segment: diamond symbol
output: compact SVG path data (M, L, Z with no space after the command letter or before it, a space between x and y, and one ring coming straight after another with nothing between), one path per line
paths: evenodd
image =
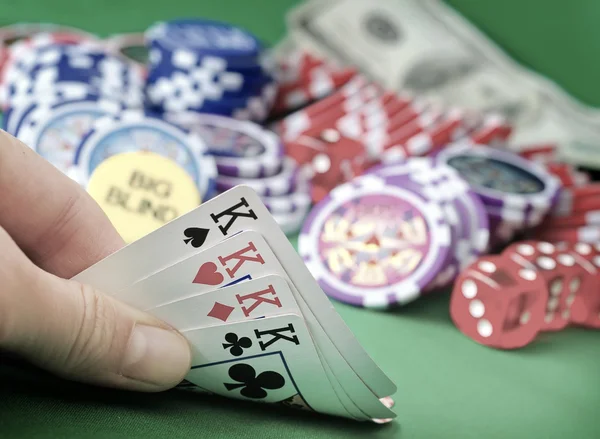
M234 308L230 306L222 304L218 302L214 303L212 310L206 315L210 317L216 318L225 322L226 322L232 312L233 312Z

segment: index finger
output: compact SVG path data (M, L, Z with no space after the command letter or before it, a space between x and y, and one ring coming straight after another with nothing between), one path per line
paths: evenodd
M20 141L4 131L0 130L0 224L34 263L43 269L61 277L69 278L122 247L124 242L96 202L75 182L69 178Z

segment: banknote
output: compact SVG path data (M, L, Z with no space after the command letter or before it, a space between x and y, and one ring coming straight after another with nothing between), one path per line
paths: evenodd
M389 89L417 94L452 105L482 112L499 112L509 119L516 128L510 142L513 149L525 149L541 144L558 143L561 159L600 169L600 111L575 100L556 84L517 63L472 24L443 2L436 0L314 0L301 4L288 15L289 41L293 39L294 45L345 64L356 66L371 79Z

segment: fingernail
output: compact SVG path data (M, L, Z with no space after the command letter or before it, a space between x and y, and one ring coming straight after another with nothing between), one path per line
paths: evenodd
M154 384L160 387L168 388L175 385L181 381L190 368L191 355L188 343L180 334L161 328L139 324L134 327L123 361L121 374L128 378Z

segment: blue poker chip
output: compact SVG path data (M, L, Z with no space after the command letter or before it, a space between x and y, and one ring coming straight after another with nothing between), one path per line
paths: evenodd
M3 93L7 101L11 102L24 96L49 94L59 84L66 84L70 86L83 85L95 89L100 94L124 101L130 106L140 106L143 101L144 72L142 68L126 62L119 57L108 53L100 46L66 45L55 44L41 47L32 55L17 61L11 70L11 73L3 85Z
M148 70L146 93L149 105L162 111L171 112L192 111L237 117L254 120L264 120L272 104L271 92L276 86L274 78L264 64L262 46L258 39L244 30L227 24L208 20L194 19L188 19L156 24L146 32L145 37L149 47Z
M125 109L124 104L98 96L91 95L82 100L66 101L55 104L35 100L25 108L20 120L13 133L18 138L33 149L62 172L68 174L74 162L75 153L81 141L92 127L94 122L101 117L117 115Z
M245 30L227 23L203 19L180 19L167 22L160 22L152 26L146 33L146 40L172 52L180 50L208 55L213 55L237 60L238 64L246 62L250 64L256 60L260 55L262 48L260 41L253 35Z
M66 102L91 100L95 100L99 95L97 90L85 84L61 83L42 93L24 93L13 97L8 108L5 110L4 117L3 129L8 132L16 136L24 116L29 110L32 104L36 104L50 106Z
M76 174L74 178L85 186L96 167L107 158L120 153L140 151L148 151L156 153L172 160L185 169L197 184L203 201L212 197L215 193L216 166L213 157L209 155L203 140L198 136L163 120L156 115L132 110L127 110L115 117L106 117L97 120L88 134L84 137L79 145L75 156Z

